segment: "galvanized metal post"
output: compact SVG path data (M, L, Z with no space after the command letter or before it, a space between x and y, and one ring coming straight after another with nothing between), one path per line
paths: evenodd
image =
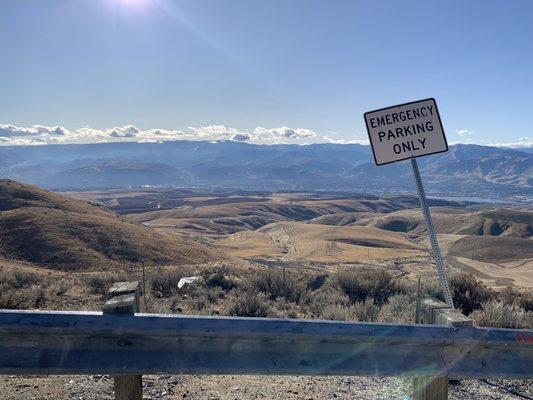
M419 170L416 158L410 158L413 173L417 189L421 207L427 227L427 231L432 249L432 253L436 266L439 278L441 288L443 292L445 300L448 306L454 308L453 302L446 275L445 268L433 223L428 205Z

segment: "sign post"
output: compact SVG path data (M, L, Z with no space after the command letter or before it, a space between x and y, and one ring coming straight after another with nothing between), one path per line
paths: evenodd
M431 98L414 102L402 104L365 113L365 121L375 162L378 166L403 160L410 159L421 207L427 227L427 231L432 249L432 253L436 266L442 291L447 305L453 308L453 302L446 276L445 268L422 182L417 162L416 157L444 152L449 150L435 100Z

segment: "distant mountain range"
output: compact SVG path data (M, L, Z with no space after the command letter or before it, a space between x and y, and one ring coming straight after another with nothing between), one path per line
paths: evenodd
M57 190L137 187L145 185L177 187L202 187L245 190L294 190L383 193L401 193L414 191L409 163L405 162L379 167L374 166L369 146L354 144L272 145L255 145L233 142L175 141L160 143L118 143L0 147L0 177L13 179ZM428 193L438 195L492 197L530 196L533 182L533 154L528 150L522 151L478 145L455 145L446 153L420 158L419 164Z

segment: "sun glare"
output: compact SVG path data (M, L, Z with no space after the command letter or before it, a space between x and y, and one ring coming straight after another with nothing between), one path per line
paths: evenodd
M111 0L117 2L125 6L132 7L137 7L142 6L147 4L150 0Z

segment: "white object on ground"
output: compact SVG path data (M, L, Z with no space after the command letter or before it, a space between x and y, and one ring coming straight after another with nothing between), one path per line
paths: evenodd
M179 280L178 285L178 289L180 289L187 283L192 283L198 279L198 277L194 276L192 277L184 277Z

